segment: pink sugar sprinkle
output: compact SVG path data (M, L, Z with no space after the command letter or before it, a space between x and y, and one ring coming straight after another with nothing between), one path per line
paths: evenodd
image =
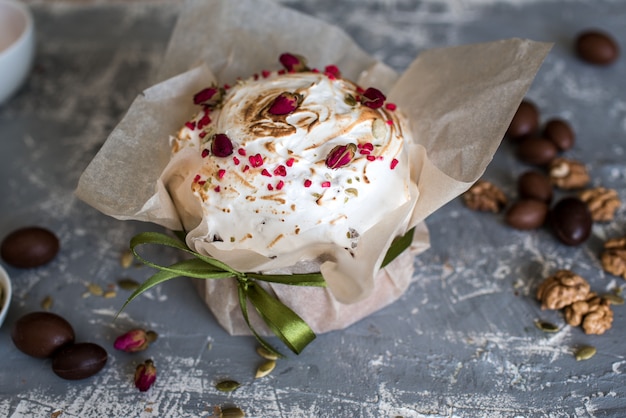
M209 154L209 150L207 149L203 149L201 154L202 158L206 158Z
M271 191L275 189L274 188L271 184L267 184L267 189Z
M295 161L295 159L294 158L290 158L286 161L286 165L289 167L292 167Z
M208 125L211 121L210 117L206 114L198 121L197 128L200 129L201 129Z
M185 124L186 127L191 130L194 130L196 126L196 122L194 121L187 121Z
M221 189L219 185L215 187L214 190L216 192L220 192Z
M326 76L331 80L336 80L336 76L330 73L327 73Z
M202 131L201 133L200 131L199 137L202 139L206 137L207 133L206 131Z
M308 179L307 178L304 182L304 187L308 188L309 187L312 185L312 181Z
M223 179L226 173L226 170L224 169L220 169L218 172L218 177L221 179Z
M393 125L393 120L388 120L386 121L387 125Z
M272 177L272 176L268 170L267 169L263 169L261 173L264 176L268 177Z
M285 177L287 173L286 171L286 167L282 165L280 165L273 171L274 175L281 176Z
M240 160L236 157L233 157L233 162L235 165L239 165L240 164Z
M242 148L239 148L238 150L238 154L242 156L245 156L246 154L246 150Z
M263 78L268 78L270 76L271 72L266 70L263 70L261 73Z
M242 172L244 172L248 171L250 167L249 165L245 165L242 170Z
M361 149L359 152L361 153L359 154L365 155L369 155L371 152L370 151L365 149Z
M392 103L388 102L390 103L386 103L385 106L386 109L392 111L396 110L397 107L396 104Z
M331 182L329 181L325 181L321 183L321 187L326 188L332 187L331 186Z
M196 183L200 180L201 177L198 173L194 178L193 182Z
M368 161L375 161L376 159L376 157L372 155L369 155L366 157Z
M360 144L360 146L361 148L369 151L373 151L374 147L374 145L373 144L368 142L369 143Z
M207 183L206 182L206 181L198 181L197 184L201 186L202 186Z
M281 190L284 186L285 182L281 180L277 183L276 188L277 190Z
M399 162L395 157L391 162L390 165L390 167L392 170L396 168L396 167Z

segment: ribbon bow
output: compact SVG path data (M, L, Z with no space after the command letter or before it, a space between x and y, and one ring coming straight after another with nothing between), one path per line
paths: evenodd
M134 299L147 290L165 281L181 276L200 279L221 279L234 278L237 282L238 295L241 311L247 325L260 344L269 351L281 357L283 356L260 336L250 323L248 312L248 301L250 301L263 320L274 334L278 336L291 351L298 354L317 336L301 317L262 287L257 281L300 286L326 287L326 283L321 273L301 274L282 274L278 275L241 272L214 258L194 252L182 241L164 234L155 232L144 232L133 237L130 242L130 248L135 257L143 263L159 270L138 287L122 306L120 312ZM181 250L193 256L193 258L181 261L168 266L162 266L145 259L137 253L137 247L148 244L163 245ZM413 235L413 228L404 235L394 240L383 261L381 268L391 262L411 244Z

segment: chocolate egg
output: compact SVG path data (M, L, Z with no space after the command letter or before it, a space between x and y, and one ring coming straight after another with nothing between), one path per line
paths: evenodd
M546 165L552 161L558 154L558 148L554 143L547 139L535 136L531 136L523 139L520 143L517 150L517 156L521 162L533 165L542 166Z
M55 257L59 250L59 241L55 234L45 228L33 226L17 229L4 238L0 247L0 253L3 259L9 264L15 267L22 268L31 268L40 266L46 264Z
M77 380L86 378L96 374L104 367L108 359L108 355L105 349L98 345L93 343L78 343L65 346L58 351L54 356L52 363L53 372L63 379L72 380Z
M519 138L536 132L539 122L539 112L536 106L531 102L527 100L523 100L520 104L506 132L506 136L513 139Z
M538 171L527 171L518 178L518 192L521 198L539 200L548 203L552 200L553 192L553 186L549 177Z
M570 125L564 120L555 118L548 121L545 126L543 132L543 136L554 143L560 151L565 151L573 147L575 140L574 132Z
M62 317L53 313L47 312L32 312L21 317L14 323L11 334L13 342L18 349L28 355L39 358L45 358L49 357L60 348L66 345L74 342L75 336L72 326Z
M613 37L604 31L596 30L588 30L578 35L575 41L575 47L577 55L583 60L591 64L600 65L608 65L616 61L619 56L619 48L618 44Z
M555 236L562 242L567 245L574 246L583 243L590 235L593 221L589 210L586 204L576 197L566 197L558 202L551 211L550 216L550 223Z
M516 229L523 230L529 230L538 228L544 224L548 211L548 207L546 203L538 200L524 199L516 202L510 207L505 215L505 222L510 226Z

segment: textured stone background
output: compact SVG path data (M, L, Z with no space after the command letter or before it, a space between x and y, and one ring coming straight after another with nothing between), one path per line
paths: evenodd
M237 405L253 417L618 417L626 414L626 361L623 340L626 335L625 307L616 306L613 328L602 336L587 336L578 328L564 326L556 334L546 334L533 327L538 318L564 324L558 312L542 312L533 296L537 283L559 268L569 268L586 277L598 293L624 286L623 280L603 273L597 258L604 239L626 234L626 211L623 204L613 222L595 225L591 240L576 249L560 245L547 230L520 232L505 227L501 216L469 212L457 198L426 220L432 234L432 248L415 259L416 281L398 302L343 331L322 335L300 356L281 360L272 375L258 381L253 378L259 359L254 338L228 336L215 322L186 279L165 283L130 305L115 323L112 319L127 294L119 289L117 298L82 297L89 282L106 287L124 275L143 281L151 272L141 268L121 269L118 257L134 234L151 226L107 218L75 199L72 194L80 174L138 93L151 84L175 21L180 1L31 1L37 24L39 46L35 70L17 96L0 108L0 237L21 225L40 224L57 232L63 247L54 263L32 271L7 268L16 290L6 323L0 328L0 417L47 417L60 410L63 417L209 417L215 406ZM612 67L600 69L580 63L571 52L573 36L586 27L606 28L626 47L626 4L618 0L519 0L320 0L283 0L284 5L342 27L364 49L400 72L424 49L515 37L556 42L527 96L541 108L543 120L558 115L571 121L579 140L567 156L586 162L595 184L617 189L626 203L626 62L623 58ZM75 327L78 340L97 342L110 352L109 363L101 373L85 381L69 382L58 378L50 371L50 361L29 358L15 349L10 339L10 325L22 314L38 309L45 296L53 297L52 311L65 316ZM511 145L505 141L485 175L515 198L515 177L528 168L515 160ZM113 338L134 325L158 331L160 338L147 352L131 355L113 351ZM158 382L146 393L137 392L131 379L136 365L151 357L158 368ZM596 346L599 353L589 361L575 362L572 352L583 343ZM213 384L224 378L239 380L244 386L229 395L216 391ZM171 251L154 253L164 261L177 258Z

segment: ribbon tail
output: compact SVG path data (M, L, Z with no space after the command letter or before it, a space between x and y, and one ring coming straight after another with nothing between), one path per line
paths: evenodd
M284 356L272 346L263 338L256 331L253 327L249 319L247 304L248 295L247 294L247 285L240 282L242 281L238 281L238 293L240 306L242 314L246 323L248 327L255 337L261 346L270 352L282 358Z
M293 311L276 298L271 296L267 291L257 284L253 283L249 283L247 287L247 295L251 302L267 325L294 353L300 354L305 347L316 338L315 334L305 321Z

